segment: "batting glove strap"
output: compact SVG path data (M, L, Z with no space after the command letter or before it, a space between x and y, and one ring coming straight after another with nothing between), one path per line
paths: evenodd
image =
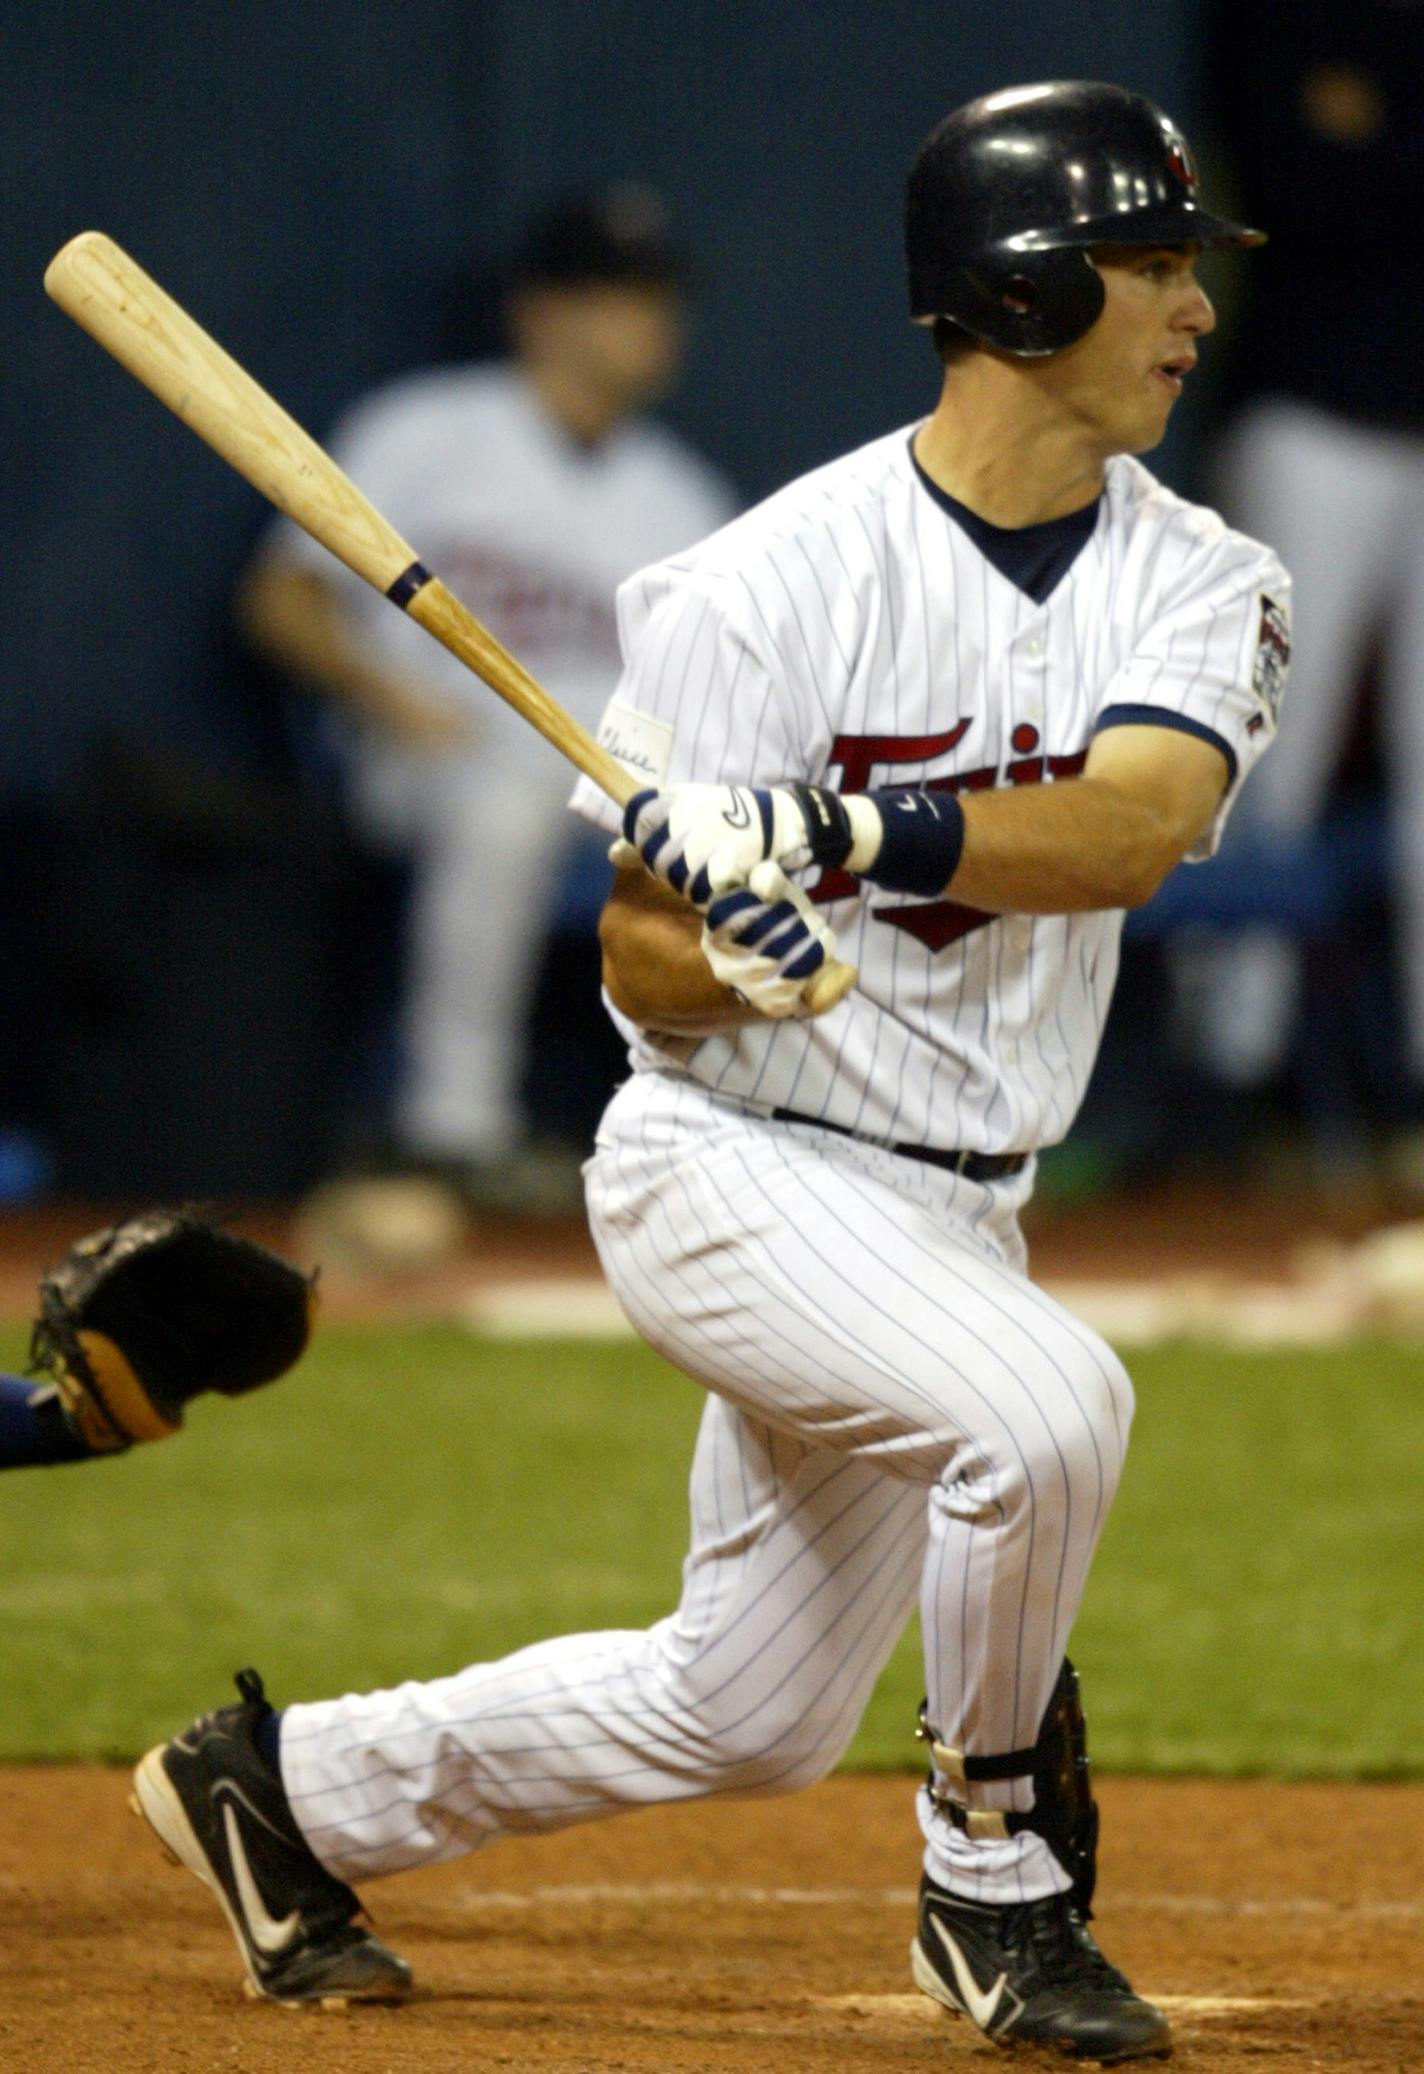
M955 794L912 788L879 788L863 796L875 806L882 823L878 851L861 866L853 855L850 868L883 889L935 898L942 894L958 867L963 850L965 826L963 810Z
M849 814L839 794L826 788L798 781L788 788L805 822L806 840L811 862L824 868L843 867L853 847L853 834Z

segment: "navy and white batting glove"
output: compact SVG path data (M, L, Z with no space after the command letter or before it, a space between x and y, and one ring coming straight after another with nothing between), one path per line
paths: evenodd
M769 861L791 874L814 864L843 863L852 839L845 811L836 793L803 784L786 787L717 786L687 783L636 794L624 811L623 840L609 853L615 864L630 864L629 848L635 851L649 871L701 909L722 891L747 884L756 865Z
M812 865L844 869L888 890L939 898L958 867L965 837L964 811L953 793L916 787L896 787L843 796L824 788L798 782L788 787L761 788L685 784L637 794L624 811L624 838L609 852L615 864L630 865L639 858L650 871L701 909L720 892L746 883L758 862L771 861L790 874Z
M805 994L808 984L835 953L835 936L804 894L773 861L764 861L753 868L749 882L713 897L706 910L701 946L713 975L768 1020L809 1015Z

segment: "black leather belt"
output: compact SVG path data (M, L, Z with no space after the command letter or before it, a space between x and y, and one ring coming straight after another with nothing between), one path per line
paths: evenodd
M1013 1176L1022 1171L1031 1155L1025 1153L986 1154L967 1150L943 1150L905 1142L886 1142L867 1137L840 1124L781 1108L770 1111L773 1120L813 1126L955 1173L980 1184Z

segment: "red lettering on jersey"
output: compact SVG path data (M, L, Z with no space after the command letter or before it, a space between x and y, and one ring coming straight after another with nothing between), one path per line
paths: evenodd
M933 953L997 918L993 914L951 901L945 900L925 903L914 907L876 908L871 910L872 918L911 934Z
M971 724L966 719L947 733L922 737L848 736L835 737L827 764L840 767L842 793L867 790L875 767L928 761L955 748ZM997 917L949 899L908 906L871 908L871 918L910 933L934 954ZM923 790L957 794L985 790L1003 782L1019 786L1078 776L1085 767L1087 748L1065 756L1022 755L1003 770L994 765L923 780ZM827 869L808 892L811 900L823 904L857 895L860 881L845 871ZM1011 746L1020 753L1039 747L1039 730L1022 722L1011 732Z
M928 761L952 751L972 724L967 717L947 732L917 737L836 736L826 762L841 769L840 793L868 791L874 767ZM858 895L859 883L849 872L827 868L808 893L813 902L825 903ZM957 788L958 780L941 778L927 781L926 789ZM990 771L986 781L991 782L996 774Z
M834 739L827 761L829 766L839 766L843 775L839 789L843 794L868 790L875 766L931 761L956 747L972 724L967 717L946 733L916 737L841 736Z
M940 790L957 794L961 791L977 791L991 788L998 782L999 772L997 766L989 766L928 781L924 790Z

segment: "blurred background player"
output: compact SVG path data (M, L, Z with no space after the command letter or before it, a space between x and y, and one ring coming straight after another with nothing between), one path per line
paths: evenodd
M585 726L594 727L619 670L613 592L625 575L714 531L734 509L728 487L678 439L638 415L667 392L680 367L688 278L659 197L642 184L616 183L569 196L532 220L509 271L503 309L510 351L506 362L432 368L395 381L353 407L328 442L341 465L501 640ZM566 766L491 692L299 530L283 523L269 534L238 600L245 630L272 659L334 697L349 721L352 808L371 840L413 864L391 1152L395 1165L440 1171L477 1206L540 1209L578 1195L572 1160L531 1145L520 1102L524 1028L555 889L569 861Z
M1424 86L1424 8L1376 0L1343 10L1328 0L1299 0L1285 38L1272 0L1217 0L1209 13L1206 58L1212 118L1227 150L1243 213L1271 224L1271 243L1242 277L1216 495L1228 519L1276 546L1299 587L1290 725L1250 793L1237 837L1301 845L1320 829L1356 727L1356 707L1368 666L1377 658L1378 729L1392 825L1392 888L1398 926L1405 1115L1424 1089L1424 574L1424 418L1418 379L1424 352L1424 138L1417 115ZM1211 1061L1226 1080L1245 1089L1267 1084L1287 1060L1300 993L1301 944L1283 932L1257 928L1215 953L1204 1032Z

